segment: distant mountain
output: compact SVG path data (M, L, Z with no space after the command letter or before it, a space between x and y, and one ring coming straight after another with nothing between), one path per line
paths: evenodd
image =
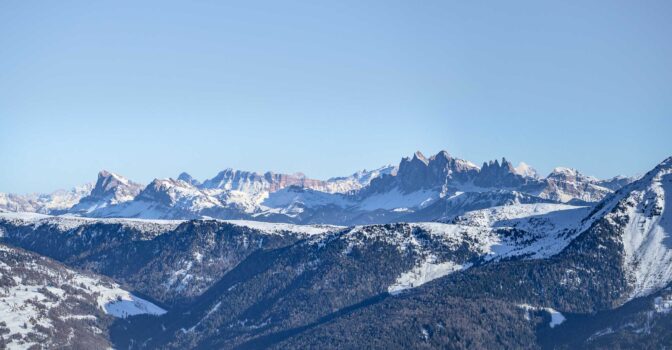
M0 209L17 212L33 212L46 214L51 213L59 213L67 211L80 201L84 197L90 194L93 188L93 184L87 184L67 190L58 190L49 194L32 194L24 195L0 193Z
M325 192L336 193L345 193L358 190L369 185L371 181L382 176L389 175L395 175L398 168L395 166L388 165L372 170L362 170L346 177L337 177L328 179ZM311 188L315 190L319 188Z
M586 176L571 168L557 167L545 178L545 186L539 194L540 197L564 202L568 202L572 200L578 200L586 202L597 202L613 191L608 188L600 186L600 180L593 177Z
M540 176L537 170L533 168L524 162L520 162L518 166L514 168L515 172L520 175L525 177L540 178Z
M139 194L142 189L142 185L135 183L120 175L103 170L99 172L97 181L95 185L88 196L81 198L79 202L67 211L73 213L88 214L100 209L130 201L134 199Z
M90 217L119 217L157 219L195 219L199 218L242 219L278 222L345 225L387 223L412 220L434 221L447 220L466 211L506 203L512 194L527 203L542 203L549 202L583 204L595 203L634 179L622 177L604 180L586 176L571 168L556 168L547 178L541 178L529 165L522 163L517 168L504 158L483 163L481 167L442 151L428 158L419 152L402 159L398 166L385 166L369 171L364 170L345 177L332 178L325 181L307 178L304 174L260 173L227 169L201 182L187 173L181 173L177 179L156 179L144 187L121 176L107 171L101 171L95 185L87 196L83 196L81 190L69 196L70 209L62 203L56 205L58 197L46 196L42 204L12 195L0 195L0 209L58 214L65 213Z
M185 182L193 186L197 187L201 186L201 182L195 179L189 174L185 172L181 172L183 173L180 173L177 179Z

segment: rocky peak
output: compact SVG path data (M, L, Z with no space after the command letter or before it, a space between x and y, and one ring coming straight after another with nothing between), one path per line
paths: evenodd
M326 190L326 182L307 178L303 173L287 174L275 173L270 171L263 174L253 172L236 170L228 168L222 171L214 178L204 181L200 188L205 189L230 190L240 191L252 194L258 194L262 192L274 192L289 186L299 186L319 190Z
M142 185L131 181L120 175L102 169L98 174L98 178L96 183L88 196L81 199L78 204L72 207L70 211L77 212L89 212L95 209L125 202L133 200L142 190Z
M130 200L139 193L142 188L142 185L131 181L121 175L103 170L104 171L99 172L97 181L92 191L90 196L95 197L104 197L110 195L114 196L116 199L120 200L125 199Z
M174 200L174 196L171 196L170 191L175 187L183 187L192 186L183 180L165 179L154 179L138 196L139 201L140 200L157 202L166 205L171 205Z
M420 151L416 151L413 156L413 161L419 161L425 164L428 164L429 161L428 160Z
M506 168L507 172L514 173L515 173L515 169L512 164L512 163L506 160L503 156L501 166L502 168Z
M185 182L190 184L194 186L199 186L201 185L200 181L199 181L195 179L189 174L185 172L182 172L178 177L177 179Z
M130 181L124 177L108 171L107 170L103 170L98 173L97 181L91 193L92 196L103 196L109 193L114 191L118 188L124 186L129 186Z
M672 170L672 156L667 158L657 165L655 169L665 171Z
M221 171L213 178L204 181L201 187L207 189L239 190L244 188L246 184L249 185L256 183L261 184L264 180L263 176L254 172L240 171L228 168Z
M577 200L587 202L598 202L613 191L600 185L600 180L590 176L586 176L582 174L576 169L564 167L557 167L543 180L545 187L539 195L544 198L547 198L563 202L568 202L573 200Z
M458 183L467 183L477 175L478 171L478 167L467 161L451 157L448 152L442 151L427 159L422 153L417 152L411 157L406 157L402 159L397 169L396 174L391 171L390 176L385 176L373 180L370 185L370 192L378 193L388 191L395 187L406 194L420 190L434 189L432 190L442 191L453 182Z
M502 159L501 165L498 160L486 162L485 161L477 177L474 181L474 184L480 187L517 188L529 182L524 177L517 173L511 162L507 161L504 157Z
M548 177L555 178L565 178L581 176L581 173L577 170L573 168L563 167L557 167L552 170L552 171L548 176Z
M430 157L430 160L443 159L448 160L452 159L452 158L449 153L445 150L442 150L435 155Z

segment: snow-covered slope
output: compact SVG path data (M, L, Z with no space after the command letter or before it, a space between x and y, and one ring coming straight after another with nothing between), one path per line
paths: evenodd
M222 206L220 200L202 191L191 184L181 180L167 179L155 179L132 200L119 205L102 208L90 214L95 217L124 217L152 219L170 219L181 218L186 219L197 218L201 216L201 212L208 209Z
M267 234L281 234L289 232L308 236L319 235L344 229L345 227L330 225L297 225L282 223L274 223L243 220L226 220L222 221L238 226L251 228Z
M116 225L137 230L143 233L146 238L151 238L176 229L180 225L186 220L166 220L123 218L89 218L69 216L55 216L31 213L0 212L0 223L7 223L16 226L27 226L38 227L44 225L54 227L61 231L69 231L86 226L91 226L99 223ZM250 228L265 234L275 234L290 233L309 236L317 235L340 230L346 227L331 225L301 225L243 220L215 220L239 226ZM2 227L0 227L0 238L3 237Z
M599 207L594 216L598 217L602 215L616 231L623 245L624 259L623 264L630 284L632 288L631 297L645 296L662 288L672 281L672 204L672 157L667 159L639 180L626 186L610 197Z
M140 314L148 314L159 315L165 313L163 309L122 289L119 285L106 278L76 272L46 258L0 244L0 331L3 335L4 344L8 349L47 348L104 348L110 346L105 329L107 323L105 314L117 317L125 317Z
M123 227L135 229L143 233L148 237L153 237L174 229L185 221L181 220L156 220L125 218L89 218L73 216L56 216L32 213L0 212L0 223L5 222L17 226L31 226L35 228L44 225L54 227L61 231L67 231L88 225L94 225L97 223L121 225ZM0 238L4 235L0 226Z
M532 259L542 259L560 253L581 231L582 221L589 213L592 208L557 204L537 203L535 204L517 204L472 211L458 218L452 223L418 223L387 225L357 226L344 233L338 233L338 239L347 241L346 254L356 247L370 246L376 242L396 246L400 253L418 256L414 267L400 274L394 283L389 286L388 292L395 294L403 290L416 287L435 279L460 270L469 268L475 264L489 263L514 257ZM334 239L330 234L314 240L318 246L328 245Z
M99 172L97 182L89 195L83 198L74 206L68 212L87 214L111 206L120 204L131 201L139 194L142 189L142 185L135 183L120 175L103 170Z
M325 186L326 192L335 193L346 193L358 190L369 185L373 179L386 175L392 175L396 173L398 167L391 165L387 165L373 170L362 170L346 177L336 177L328 179Z

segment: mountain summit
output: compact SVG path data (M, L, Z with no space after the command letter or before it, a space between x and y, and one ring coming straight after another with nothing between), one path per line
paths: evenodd
M98 209L127 202L133 200L142 190L143 186L137 183L133 182L122 176L102 169L98 174L97 181L89 195L81 199L78 204L72 207L70 211L74 213L91 213Z

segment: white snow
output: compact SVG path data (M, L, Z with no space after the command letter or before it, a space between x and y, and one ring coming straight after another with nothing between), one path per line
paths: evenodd
M169 220L147 219L121 218L88 218L68 216L55 216L33 213L0 212L0 221L4 220L16 225L31 225L35 226L46 225L56 225L61 231L68 231L84 225L99 223L112 224L121 224L127 227L132 227L147 233L151 233L155 235L161 234L175 229L186 220ZM346 227L331 225L301 225L244 220L216 220L228 223L238 226L254 229L269 234L280 234L288 232L305 235L319 235L343 229Z
M269 194L267 198L262 203L263 206L269 208L286 208L299 204L306 207L311 207L329 205L334 205L340 207L346 207L355 204L349 198L341 194L335 193L329 193L308 189L304 189L293 187L289 187Z
M331 178L326 181L324 188L315 188L318 190L331 193L346 193L351 191L360 189L366 186L374 179L385 175L394 173L396 170L396 166L390 165L386 165L370 171L365 170L359 171L347 177L341 177Z
M85 286L87 290L97 295L97 302L100 309L106 313L116 317L123 318L139 314L145 314L160 315L165 313L166 311L150 302L136 296L120 287L117 283L111 282L103 282L98 280L93 277L81 274L77 274L72 280L75 285L81 286Z
M553 328L563 323L566 319L563 314L556 310L552 308L548 307L540 307L534 306L527 304L520 304L519 307L527 311L545 311L549 313L551 317L551 321L549 323L549 327ZM526 319L529 319L529 315L526 315Z
M629 281L633 287L631 298L648 295L662 288L672 281L672 208L666 204L672 199L672 169L666 169L654 174L649 174L647 181L643 182L647 186L630 191L628 196L620 199L620 203L625 205L628 221L623 231L622 239L625 255L625 267ZM605 217L613 221L621 214L612 212Z
M102 312L117 317L124 317L143 313L158 315L166 312L152 303L135 296L123 289L117 284L106 279L81 273L50 262L45 258L37 256L0 244L0 278L9 277L14 280L15 285L8 285L0 290L0 322L4 322L9 332L4 339L12 339L8 345L9 349L18 349L27 348L34 344L24 340L16 341L8 336L15 333L24 336L31 332L41 332L36 326L54 329L53 319L57 318L65 322L69 320L97 320L100 314L95 313L91 314L71 313L72 298L81 300L85 303L91 299L96 300L94 306Z
M26 212L0 212L0 220L7 221L17 225L31 225L35 226L48 225L56 225L60 231L68 231L86 225L98 223L113 224L120 224L126 227L133 228L148 233L159 234L173 230L186 220L156 220L128 218L87 218L67 215L57 216L48 215Z
M579 176L580 174L577 169L566 167L555 167L549 176L555 175L570 176Z
M530 258L545 258L558 253L567 246L576 235L581 232L579 227L581 220L590 212L590 208L558 204L534 203L536 204L520 204L495 207L468 212L457 220L457 225L437 223L420 223L412 224L427 230L436 235L459 242L467 241L478 246L469 248L483 252L485 260L494 260L506 257L526 255ZM501 228L514 228L527 232L526 240L533 240L523 242L501 237L496 230Z
M261 231L265 233L276 234L280 234L285 232L289 232L307 235L319 235L343 229L345 228L341 226L329 225L299 225L283 223L273 223L257 221L239 220L221 220L222 222L226 222L237 226L246 227Z
M654 301L654 310L659 313L668 313L672 311L672 295L661 296L655 298Z
M411 270L404 273L398 277L394 284L388 287L388 293L395 295L403 291L404 290L417 287L433 280L447 275L455 271L470 267L467 265L462 265L449 261L438 263L435 262L436 258L432 255L428 260L424 261L419 265L415 267Z
M517 256L529 259L540 259L555 255L565 248L579 232L581 221L589 212L591 208L556 204L518 204L491 208L469 212L459 220L459 224L431 223L416 223L406 224L411 228L419 228L429 233L432 237L432 241L441 243L447 250L465 246L485 261L496 261L504 258ZM378 239L398 246L399 251L414 250L423 257L414 268L401 274L393 284L387 290L393 294L405 289L416 287L432 280L471 266L467 261L447 261L437 262L436 253L410 231L405 233L400 229L388 231L381 227L355 227L344 236L350 240L347 250L356 245L361 244L360 239ZM516 239L501 233L504 228L515 228L525 232L524 238Z
M69 190L58 190L48 194L14 194L0 193L0 210L3 208L12 211L24 211L46 213L51 210L64 210L70 208L79 202L81 198L89 195L94 185L89 183L84 185L73 188Z
M166 313L166 311L159 307L147 301L132 294L128 293L119 295L120 300L115 300L107 303L104 308L106 313L119 318L124 318L135 315L142 314L160 315Z
M392 190L387 192L376 194L367 197L357 205L361 210L370 210L383 209L390 210L398 208L409 208L418 207L422 208L431 204L440 198L441 193L433 190L421 190L406 194L401 192L397 187Z
M527 177L538 178L539 174L536 169L533 168L527 164L523 162L518 163L520 164L513 170L519 175Z

